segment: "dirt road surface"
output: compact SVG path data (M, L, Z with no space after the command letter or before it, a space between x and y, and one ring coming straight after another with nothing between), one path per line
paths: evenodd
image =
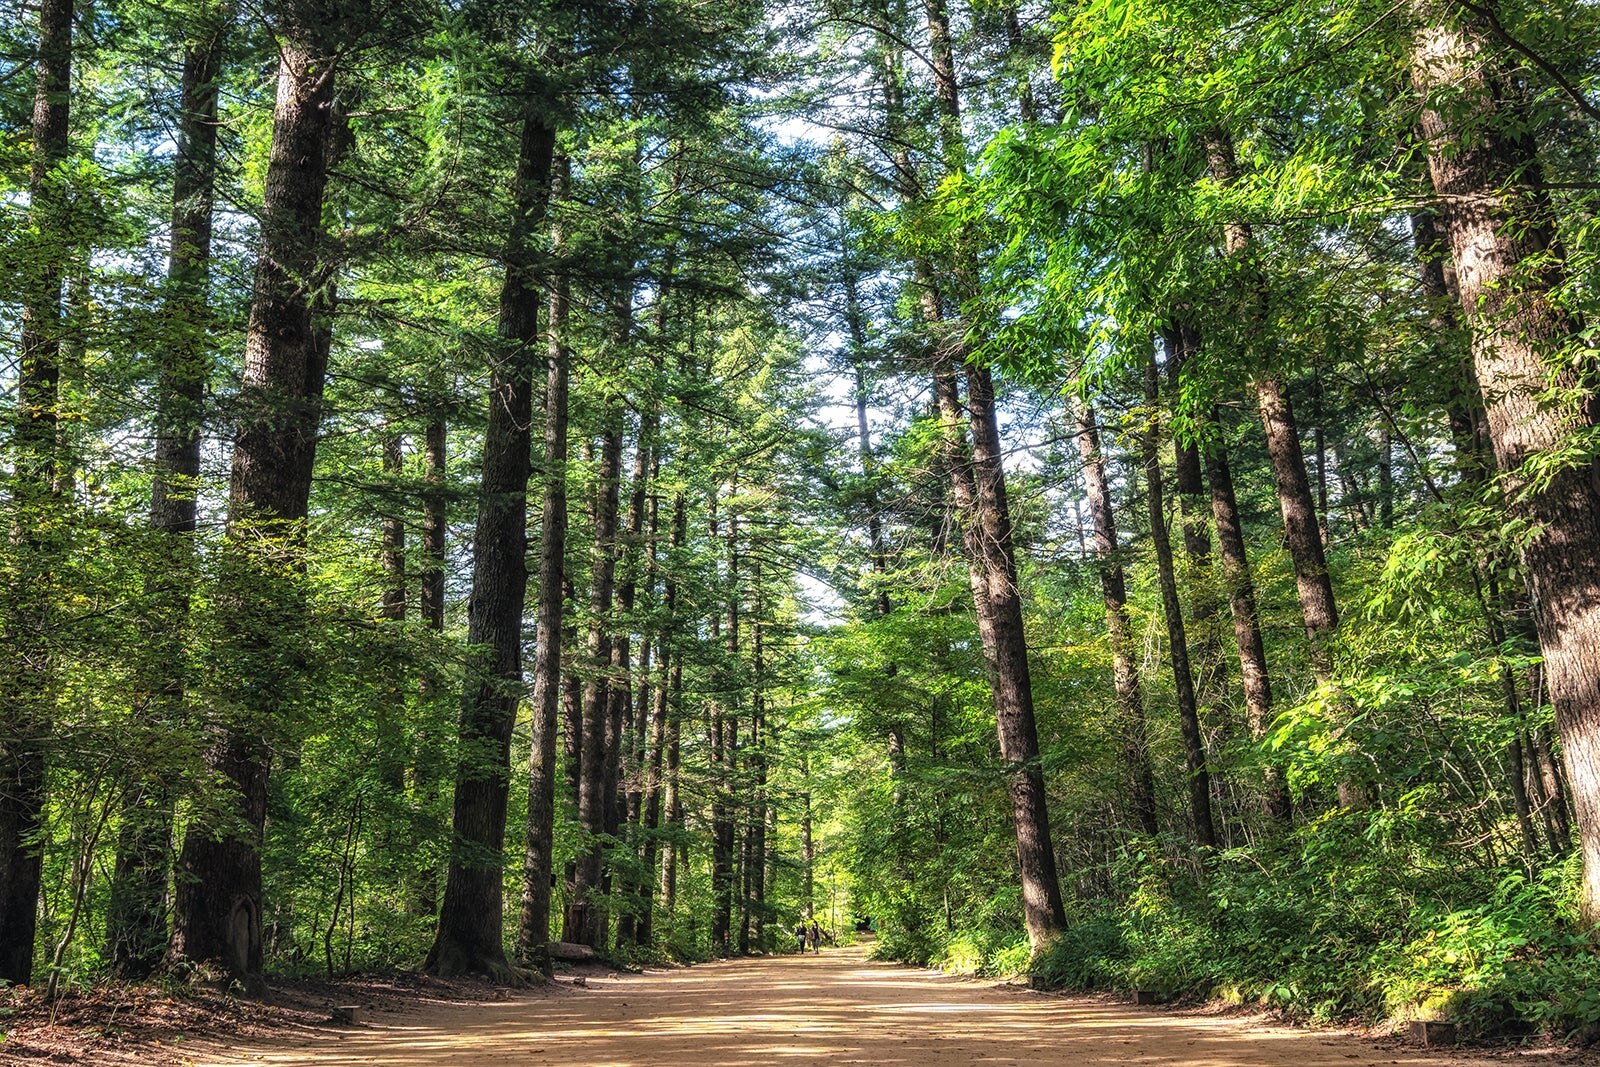
M877 1065L893 1067L1093 1067L1132 1064L1208 1067L1356 1067L1380 1064L1431 1066L1508 1062L1505 1056L1480 1060L1441 1052L1385 1047L1358 1036L1263 1027L1245 1020L1159 1012L1088 999L1039 994L869 961L860 949L835 949L819 955L719 962L682 970L589 979L586 990L568 986L488 1004L441 1004L398 1015L377 1017L361 1026L286 1039L276 1046L208 1054L192 1048L184 1059L202 1067L354 1067L359 1064L392 1067L782 1067Z

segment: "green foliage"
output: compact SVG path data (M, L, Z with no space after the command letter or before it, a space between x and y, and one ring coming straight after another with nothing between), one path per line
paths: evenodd
M991 928L963 929L937 938L898 936L880 942L879 955L971 975L1030 977L1051 987L1088 991L1150 990L1184 999L1217 998L1313 1020L1450 1018L1470 1037L1544 1032L1586 1041L1596 1028L1594 941L1574 929L1569 911L1576 864L1570 861L1532 881L1519 870L1476 872L1470 887L1484 892L1483 903L1460 911L1440 907L1438 895L1464 889L1458 877L1411 878L1398 883L1382 876L1388 865L1416 858L1414 854L1366 848L1359 863L1348 856L1368 842L1356 823L1343 821L1304 832L1265 869L1246 856L1226 853L1203 877L1178 865L1143 869L1124 899L1073 913L1066 930L1030 960L1020 933Z
M227 464L273 120L274 26L241 9L222 72L218 236L200 322L173 314L163 260L172 189L171 97L194 5L85 7L75 60L73 152L46 177L60 217L28 205L28 78L1 76L0 318L15 334L23 291L49 266L65 276L58 426L0 435L0 628L7 640L0 742L40 743L47 757L39 956L69 983L103 974L115 855L144 819L162 835L252 833L206 751L230 727L271 754L263 855L268 970L289 976L417 964L429 947L450 852L453 772L505 774L504 750L455 743L465 673L467 573L505 263L530 252L536 291L567 285L572 366L565 681L666 687L638 669L640 644L671 658L678 813L582 831L563 759L554 820L556 864L603 846L609 916L652 911L653 940L607 947L620 962L699 961L733 950L713 932L725 906L755 952L782 949L802 916L840 937L870 921L878 957L1071 988L1227 998L1318 1020L1449 1015L1471 1033L1600 1033L1600 957L1573 921L1577 874L1553 720L1515 556L1533 531L1507 513L1474 435L1468 330L1418 280L1419 211L1431 205L1406 69L1408 5L1105 0L1058 4L1037 25L987 1L954 14L963 121L939 114L916 7L648 1L629 8L530 0L513 4L407 4L341 63L339 109L348 134L324 212L331 345L308 518L266 526L232 507ZM1011 521L1044 777L1069 923L1034 955L1023 932L1010 797L950 469L949 432L927 402L931 357L958 351L999 370ZM1238 677L1229 583L1208 544L1177 562L1220 845L1198 848L1139 449L1148 431L1161 467L1196 445L1229 459L1273 693L1269 721L1254 720ZM1503 30L1548 62L1516 65L1518 132L1537 140L1569 270L1553 296L1585 323L1600 315L1593 131L1550 70L1585 87L1597 76L1593 2L1506 0ZM1129 753L1071 410L1085 400L1100 410L1117 536L1161 831L1149 834L1129 812ZM1253 421L1248 384L1270 373L1295 405L1342 623L1329 638L1308 639L1282 530L1278 474ZM148 529L162 354L199 340L210 380L195 420L205 439L194 536ZM570 173L531 249L506 248L518 101L539 85ZM637 532L599 544L597 435L616 420L648 460ZM512 741L507 839L488 850L517 901L530 737L522 719ZM617 780L636 802L662 753L628 708ZM589 605L597 561L612 552L637 595L630 611ZM731 889L713 878L713 836L731 824L738 847L767 835ZM1528 460L1534 483L1600 454L1587 430ZM414 611L425 568L446 574L442 625ZM1155 521L1207 530L1204 485ZM1592 389L1592 329L1559 354ZM1182 365L1160 337L1181 320L1201 337ZM419 552L424 513L444 520L444 557ZM633 639L628 676L587 651ZM1281 779L1296 809L1284 824L1262 802ZM59 491L29 473L47 453L68 472ZM0 26L7 56L31 54L27 29ZM657 883L663 853L675 858L675 899ZM1153 404L1141 374L1154 355L1162 372ZM378 559L399 528L405 555ZM11 389L0 419L21 425Z

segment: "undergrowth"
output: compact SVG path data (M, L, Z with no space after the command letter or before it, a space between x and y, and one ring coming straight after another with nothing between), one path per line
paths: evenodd
M1543 1034L1579 1043L1600 1039L1600 959L1595 938L1576 925L1578 859L1572 856L1531 876L1519 867L1479 871L1438 862L1440 855L1332 821L1301 830L1275 854L1239 851L1214 854L1206 868L1129 857L1119 897L1076 903L1066 930L1031 960L1022 928L885 929L875 952L879 956L971 975L1032 980L1037 986L1084 991L1150 990L1180 1000L1214 999L1268 1008L1308 1021L1398 1022L1418 1018L1453 1020L1468 1039Z

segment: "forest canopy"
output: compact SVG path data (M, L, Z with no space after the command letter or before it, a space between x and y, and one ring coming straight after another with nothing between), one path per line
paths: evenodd
M1310 1018L1450 1017L1471 1034L1600 1034L1600 363L1595 345L1600 12L1589 0L800 0L356 0L0 0L0 983L46 988L159 977L259 994L268 981L398 967L527 983L569 942L630 962L783 951L797 922L873 932L881 956L1077 989L1137 989L1265 1004Z

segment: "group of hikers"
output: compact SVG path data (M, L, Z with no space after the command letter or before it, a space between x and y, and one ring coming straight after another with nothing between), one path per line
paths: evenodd
M820 953L820 946L823 933L818 923L814 920L808 924L803 920L795 928L794 933L797 943L798 951L803 954L807 949L808 943L813 952Z

